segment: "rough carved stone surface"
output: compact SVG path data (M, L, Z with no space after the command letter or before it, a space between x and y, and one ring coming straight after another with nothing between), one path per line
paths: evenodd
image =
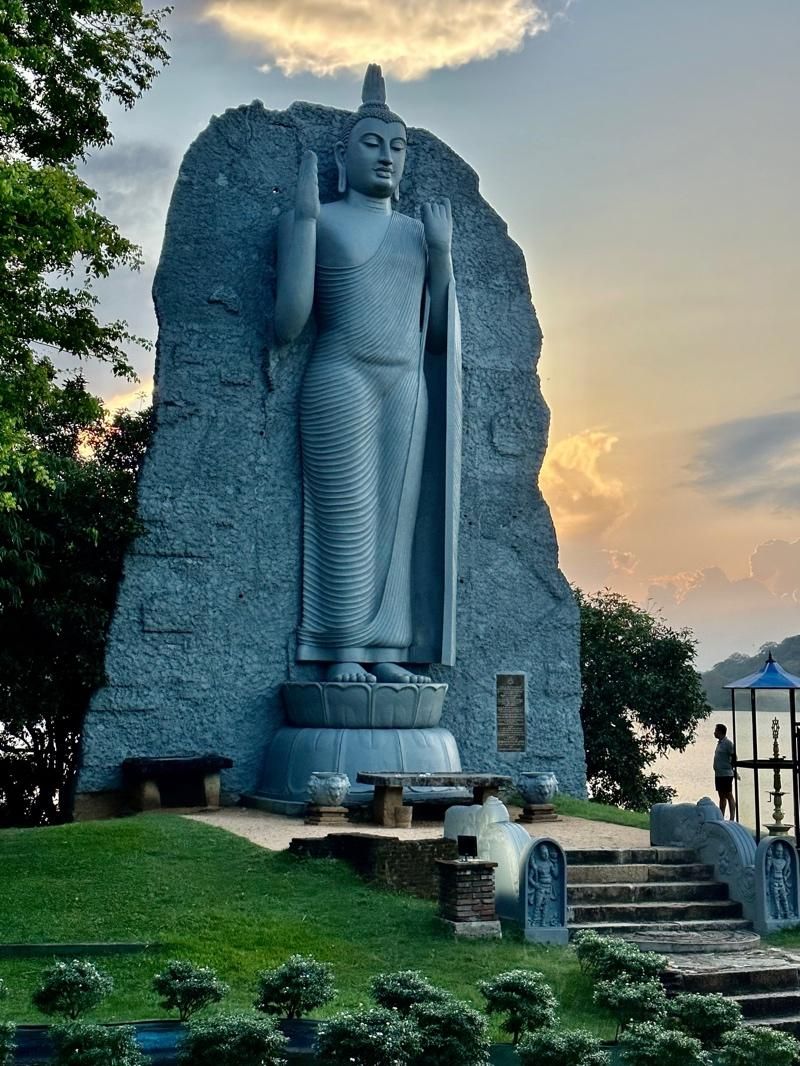
M660 803L652 806L650 812L650 838L652 846L663 846L695 848L700 846L704 837L706 822L723 821L723 816L717 805L707 796L696 803Z
M216 117L188 151L176 183L154 292L160 327L156 371L156 431L140 481L140 513L148 531L129 552L105 659L108 685L95 696L86 721L80 793L119 788L119 765L125 756L224 752L236 763L222 778L229 799L256 787L266 745L284 720L279 688L285 680L318 680L318 668L294 663L300 597L301 489L297 418L298 392L313 326L288 348L278 348L271 333L277 217L292 205L301 151L312 147L319 155L322 200L336 198L333 146L344 113L317 105L296 104L284 112L270 112L257 102ZM567 584L558 570L554 527L535 483L547 441L548 413L535 375L541 335L532 306L523 256L501 220L479 195L477 175L455 153L425 130L412 130L399 210L413 216L422 202L448 194L455 218L454 261L461 317L464 373L464 427L457 620L458 650L456 667L433 666L433 680L450 686L442 722L457 738L465 769L513 773L533 765L549 766L567 792L584 793L585 767L579 718L578 615ZM528 751L497 753L495 734L495 673L524 670L528 686Z
M763 935L785 928L793 928L800 925L800 863L797 852L788 839L772 837L759 842L755 857L755 909L754 924L756 931Z

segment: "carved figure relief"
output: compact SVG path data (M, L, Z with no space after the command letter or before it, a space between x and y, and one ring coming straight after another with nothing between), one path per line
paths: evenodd
M769 849L766 859L766 878L771 916L777 920L789 919L798 916L797 909L794 901L793 882L793 863L789 845L782 841L778 841Z
M544 943L566 943L568 939L567 922L566 856L559 844L550 838L541 838L532 842L524 859L520 873L522 904L522 918L526 940Z

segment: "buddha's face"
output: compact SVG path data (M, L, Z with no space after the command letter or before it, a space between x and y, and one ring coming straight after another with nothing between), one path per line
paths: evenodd
M407 144L405 127L399 122L388 123L373 117L365 117L357 122L352 131L346 146L340 142L336 147L336 160L345 167L349 187L364 195L379 198L390 198L400 183L404 168Z

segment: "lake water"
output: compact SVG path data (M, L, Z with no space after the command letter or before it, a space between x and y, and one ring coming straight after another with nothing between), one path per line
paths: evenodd
M713 731L717 722L724 723L728 729L728 736L733 739L732 716L729 710L714 712L700 727L695 741L684 753L675 753L656 762L652 767L678 792L673 802L696 802L705 795L717 800L717 794L714 788L713 757L716 744ZM758 759L771 758L773 750L772 723L777 717L779 725L779 753L790 758L789 710L782 712L757 712ZM755 825L754 780L753 771L742 768L739 786L739 820L750 827ZM752 727L749 709L740 711L737 698L736 744L738 757L745 759L752 758ZM760 812L762 824L771 821L772 799L766 794L773 788L773 775L771 771L759 771ZM792 784L790 772L782 773L781 788L787 794L783 797L784 825L792 822Z

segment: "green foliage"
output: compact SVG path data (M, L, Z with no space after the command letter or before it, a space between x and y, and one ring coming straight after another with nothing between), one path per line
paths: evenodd
M211 1004L219 1002L228 991L228 986L221 981L215 971L209 967L202 967L185 960L170 960L163 971L153 978L153 989L160 997L160 1005L167 1010L178 1009L180 1021L185 1022L194 1014Z
M602 1050L599 1039L592 1033L582 1030L543 1029L525 1035L520 1042L517 1049L521 1066L610 1066L610 1055Z
M88 394L79 378L52 392L45 403L28 412L28 424L40 446L38 457L47 478L43 482L21 473L14 482L18 509L0 514L0 804L2 825L36 825L61 820L69 814L69 795L83 715L92 690L102 682L105 637L125 548L140 528L136 515L136 480L150 431L150 412L105 419L99 401Z
M742 1012L739 1004L718 993L704 995L700 994L684 993L676 996L669 1001L667 1007L670 1027L678 1029L696 1038L706 1047L717 1047L725 1034L742 1025Z
M99 322L93 283L117 268L138 268L140 252L98 209L98 195L76 175L75 161L112 140L104 102L132 106L166 60L165 10L145 12L139 0L6 0L0 12L0 772L0 800L4 824L40 824L68 817L72 774L83 713L91 688L99 682L104 629L123 550L131 534L128 487L115 485L102 455L86 456L104 418L100 402L86 392L76 361L94 359L108 363L115 374L133 378L127 348L138 341L121 321ZM60 372L45 351L58 353Z
M73 1023L52 1028L51 1034L56 1049L55 1066L147 1066L148 1061L137 1045L133 1028L128 1026L108 1026L84 1023Z
M179 1054L179 1062L187 1066L284 1066L286 1059L284 1053L286 1038L277 1030L275 1022L262 1016L242 1012L220 1016L210 1020L192 1022L183 1040Z
M275 968L263 971L258 977L258 993L254 1006L260 1011L293 1019L301 1017L331 1001L336 995L331 968L328 964L316 961L313 957L296 954L291 956L286 962Z
M800 1059L800 1044L793 1036L765 1027L741 1027L725 1034L722 1038L717 1060L719 1066L790 1066Z
M76 959L71 961L58 962L43 972L39 984L32 997L34 1005L41 1012L48 1015L61 1015L73 1021L96 1006L113 991L113 981L109 974L101 970L89 961Z
M597 983L593 996L594 1003L609 1011L617 1022L617 1035L632 1023L648 1021L661 1022L667 1015L666 994L659 980L633 981L627 976L620 976L612 980L604 980Z
M626 977L633 981L642 981L657 977L666 969L667 961L664 956L651 952L644 952L636 945L617 937L602 936L593 930L583 930L575 937L573 943L582 971L599 980L612 981L619 977Z
M321 1025L318 1038L319 1060L329 1066L412 1066L421 1050L421 1039L419 1031L415 1023L394 1011L380 1008L340 1013Z
M490 1014L504 1014L503 1027L511 1036L513 1043L517 1044L522 1033L554 1026L556 1019L557 999L542 973L520 969L499 974L492 979L478 981L478 988L487 1001L487 1009Z
M432 984L423 974L415 969L391 973L382 973L375 975L370 983L370 990L372 997L379 1006L389 1009L396 1009L400 1011L409 1011L415 1004L446 1001L449 997L448 993Z
M696 642L688 630L672 630L663 620L608 589L591 595L575 590L581 621L582 720L587 758L587 777L594 800L633 810L647 810L653 803L668 800L675 790L663 785L659 776L646 770L657 757L671 750L684 751L694 738L698 723L711 712L694 665Z
M665 1029L655 1023L641 1023L629 1027L622 1035L619 1042L621 1062L626 1066L712 1066L712 1060L703 1049L699 1041L681 1032Z
M14 1058L15 1036L16 1026L12 1023L0 1023L0 1066L12 1066Z
M488 1066L490 1044L486 1018L466 1003L445 994L445 998L419 1002L411 1009L410 1018L417 1026L421 1039L421 1050L412 1060L414 1066Z

